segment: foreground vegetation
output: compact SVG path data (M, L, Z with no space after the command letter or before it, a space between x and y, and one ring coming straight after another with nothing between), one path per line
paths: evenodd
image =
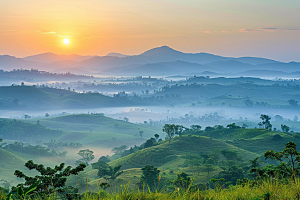
M289 132L290 128L282 124L282 132L272 128L269 116L262 114L258 124L261 128L248 129L245 124L241 127L233 123L226 126L217 125L203 129L200 125L193 125L189 128L181 125L165 124L162 130L166 135L165 140L158 133L139 146L135 146L130 148L125 145L113 148L114 156L101 156L96 163L91 161L95 158L93 150L83 149L77 153L81 158L67 167L63 162L53 168L38 164L30 158L25 164L25 168L16 167L23 162L21 158L16 157L12 163L12 153L30 149L42 149L38 146L23 146L23 143L16 143L1 146L1 155L7 155L0 163L7 168L10 164L10 170L15 169L14 175L19 184L12 187L4 186L10 190L0 188L3 199L114 199L240 199L300 199L300 153L295 142L299 143L299 133ZM46 119L45 121L56 121L66 123L78 118L82 119L83 115L73 115L71 116ZM75 143L59 142L54 140L44 144L50 147L74 146L81 147L79 143ZM84 115L89 120L80 122L89 124L93 121L100 123L107 119L101 115ZM124 125L133 126L125 122L121 121ZM141 139L144 132L139 131ZM40 121L36 126L42 126ZM47 148L43 148L47 154ZM12 175L12 171L6 171Z
M219 184L216 189L208 189L203 191L197 190L185 189L181 189L177 188L172 192L167 192L165 188L160 189L153 192L146 190L128 190L129 184L125 185L121 185L118 191L114 192L107 192L99 187L99 191L96 193L87 192L84 194L76 196L66 199L73 199L92 200L96 199L115 200L139 200L143 199L160 200L180 200L184 199L193 200L211 200L215 199L222 200L263 200L300 199L300 179L298 179L287 181L281 181L277 179L268 179L255 184L252 182L248 182L240 185L225 187ZM25 199L42 199L42 198L35 194L36 195L28 195L23 198ZM54 200L55 199L62 199L59 197L51 195L43 199ZM6 194L2 191L0 194L0 199L5 199L7 198Z

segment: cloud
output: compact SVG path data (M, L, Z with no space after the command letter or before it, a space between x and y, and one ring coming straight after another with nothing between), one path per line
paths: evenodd
M210 34L208 33L212 33L209 31L205 31L205 33Z
M254 32L254 30L250 29L239 29L239 32Z
M300 29L283 29L286 31L300 31Z
M266 28L262 28L260 29L267 30L279 30L279 28L267 27Z
M74 36L66 35L58 35L59 37L70 38L68 37L72 37Z
M42 32L42 34L58 34L54 31L50 31L48 32Z
M223 33L227 33L227 31L220 31Z
M102 36L104 35L100 36L96 36L98 35L92 36L85 36L84 38L88 39L99 38L161 38L178 37L187 36L189 35L179 34L143 34L141 35L118 35ZM73 36L68 36L71 37Z

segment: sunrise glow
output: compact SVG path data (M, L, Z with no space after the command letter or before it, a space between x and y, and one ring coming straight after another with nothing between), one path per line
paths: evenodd
M63 41L65 45L66 43L66 45L70 43L68 42L70 42L68 38L65 38Z

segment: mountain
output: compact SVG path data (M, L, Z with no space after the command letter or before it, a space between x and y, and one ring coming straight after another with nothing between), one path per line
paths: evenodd
M138 56L145 60L153 62L170 62L178 60L195 63L202 64L218 61L222 61L232 59L216 55L205 53L184 53L173 49L167 46L161 46L163 47L159 47L151 49L139 55Z
M270 70L249 70L247 71L246 71L238 73L238 75L244 76L259 77L289 77L293 75L282 71Z
M282 71L292 73L290 72L299 71L300 67L300 62L290 62L288 63L270 63L258 65L257 66L259 69L270 70Z
M52 63L58 61L66 60L70 60L79 62L93 57L94 56L83 56L75 54L67 55L60 55L52 53L44 53L40 54L26 57L23 58L24 60L37 62L44 63Z
M234 60L241 62L250 64L255 65L265 64L270 63L279 63L281 62L269 59L264 58L250 57L239 57L241 58L237 58Z
M151 76L156 75L167 75L184 74L188 72L195 73L197 73L213 69L214 68L207 67L200 64L187 62L179 60L172 62L167 62L149 63L147 64L134 67L135 66L130 66L119 68L114 68L106 71L104 72L110 74L131 75L140 75L144 76L151 75Z
M42 67L44 66L39 63L34 62L21 59L22 58L17 58L13 56L5 55L0 55L0 69L7 70L18 69L22 68L25 69L29 69L37 67Z
M247 63L243 63L238 61L233 60L230 60L226 61L219 61L210 63L205 65L208 68L215 68L216 70L217 71L211 70L210 71L221 73L219 72L228 73L232 73L241 72L247 70L249 70L255 68L253 65Z
M121 54L119 53L112 52L108 54L105 56L110 56L122 58L123 57L127 57L128 55Z
M114 52L110 53L106 56L82 56L74 54L70 55L61 55L50 53L45 53L26 57L22 59L6 55L0 57L0 69L10 70L16 68L48 70L61 72L61 69L69 71L72 73L83 73L86 71L92 73L102 73L124 75L170 75L183 73L188 74L198 72L209 71L215 73L230 73L232 74L250 70L273 70L287 72L299 71L300 67L300 64L295 62L288 63L284 63L269 59L253 57L242 57L238 58L221 56L207 53L185 53L166 46L162 46L148 50L141 54L132 56L129 56Z
M146 61L141 59L137 56L130 56L119 58L120 57L108 56L97 56L84 61L83 61L79 63L79 66L82 67L86 68L88 70L92 70L95 72L99 73L111 68L128 66L133 65L140 64L144 64L148 63Z

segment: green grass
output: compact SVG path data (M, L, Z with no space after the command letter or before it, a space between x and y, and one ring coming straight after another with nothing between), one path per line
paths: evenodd
M164 186L159 190L156 190L152 192L147 190L137 190L139 189L129 190L131 183L119 185L113 192L108 192L98 188L98 191L94 193L90 193L90 187L88 184L86 190L88 191L82 194L84 200L93 200L97 199L110 200L263 200L267 199L274 200L294 200L299 199L300 189L300 182L299 178L294 181L291 180L287 183L285 183L276 179L265 180L256 185L252 185L251 183L248 183L241 185L225 187L221 185L215 189L207 189L203 191L186 189L182 189L174 187L169 189ZM59 199L54 196L52 196L46 199L53 200ZM34 197L31 199L40 199ZM81 187L85 188L85 184Z
M123 169L142 167L148 164L164 168L164 166L168 166L168 162L176 160L185 155L193 155L202 153L205 154L209 154L216 150L224 150L224 149L236 151L238 154L243 155L244 159L248 160L256 157L258 154L236 147L223 141L218 140L210 138L203 136L183 136L181 137L175 137L171 142L171 148L168 147L168 142L164 141L160 142L159 145L147 148L139 151L135 153L119 159L115 160L110 163L112 165L122 165ZM178 166L172 165L175 170Z
M12 181L12 183L20 182L13 175L15 170L23 170L25 169L24 164L26 162L23 158L19 157L12 153L2 149L0 149L0 169L1 167L0 174L0 179L3 179L8 181Z
M102 147L109 147L111 148L116 146L141 144L143 142L148 138L153 137L157 133L162 135L162 130L156 127L135 124L121 120L117 120L112 118L106 117L100 114L79 114L75 115L70 115L51 118L46 118L40 119L40 123L48 128L58 130L62 130L63 134L56 138L62 141L75 141L87 145ZM139 131L143 131L143 139L139 135Z
M149 138L154 136L157 133L163 136L162 130L156 127L135 124L121 120L117 120L98 114L80 114L76 115L71 115L49 118L39 119L39 123L36 123L38 119L24 120L17 120L0 118L0 137L12 140L20 140L28 142L34 142L40 140L46 142L52 139L64 142L78 142L86 146L90 146L102 148L112 148L117 146L126 145L130 146L133 145L138 145L144 142ZM143 131L143 139L139 135L139 131Z

